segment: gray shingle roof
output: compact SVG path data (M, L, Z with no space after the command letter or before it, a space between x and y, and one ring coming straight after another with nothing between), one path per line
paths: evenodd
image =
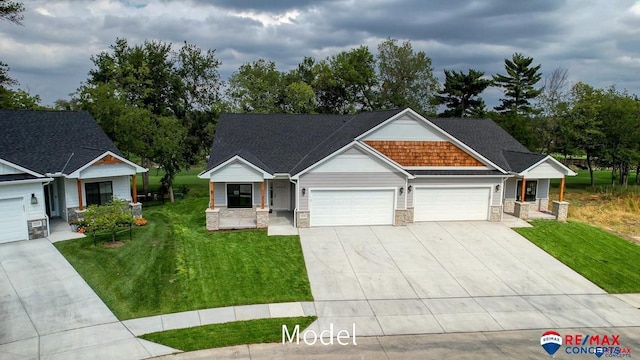
M545 155L532 153L528 149L509 134L493 121L489 119L453 118L429 118L428 120L446 132L450 134L504 170L509 171L519 172L534 164L546 156Z
M65 174L69 174L91 161L106 151L121 155L119 151L87 111L0 110L0 128L2 132L0 139L0 158L41 174L61 172Z
M401 110L393 110L350 115L315 115L293 114L222 114L218 122L206 170L207 171L238 155L267 171L274 173L287 173L294 174L297 169L303 169L316 162L350 142L357 136L387 119ZM260 166L241 154L248 154L259 160L264 166Z
M210 170L237 155L270 173L287 173L293 175L305 169L353 141L357 137L399 113L403 109L396 109L361 113L353 115L258 114L222 114L218 123L206 170ZM518 172L542 159L544 155L532 153L505 131L489 119L481 119L429 118L432 123L459 140L504 170ZM500 172L491 171L478 173L474 172L467 175L482 175L499 174ZM446 176L450 173L439 173Z

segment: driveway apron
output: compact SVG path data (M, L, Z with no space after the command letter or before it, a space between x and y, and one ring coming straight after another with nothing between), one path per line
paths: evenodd
M51 243L45 239L4 244L0 245L0 353L3 359L66 359L71 358L114 359L140 359L174 352L172 349L136 338L119 321L102 301Z
M332 324L335 330L348 329L355 323L358 335L388 335L536 329L548 329L564 327L640 326L640 311L617 297L610 295L503 224L487 222L433 222L414 224L404 227L381 226L369 227L335 227L300 229L301 242L319 320L310 326L317 331L329 329Z

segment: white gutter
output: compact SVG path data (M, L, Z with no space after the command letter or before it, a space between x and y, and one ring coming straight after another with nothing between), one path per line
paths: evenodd
M16 180L12 181L0 181L0 186L5 185L23 184L36 183L49 183L55 179L49 178L37 178L35 179Z

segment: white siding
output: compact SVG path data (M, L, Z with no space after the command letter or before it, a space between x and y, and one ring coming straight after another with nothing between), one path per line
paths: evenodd
M261 173L247 165L239 161L234 161L212 173L211 172L210 181L215 182L257 182L263 180L263 176Z
M214 183L214 205L217 206L225 206L227 205L226 194L226 183Z
M16 174L23 173L23 171L20 171L8 165L1 163L0 164L0 175Z
M356 148L351 148L340 154L335 156L327 161L316 167L311 170L315 173L352 173L356 172L363 173L381 173L391 171L393 170L390 166L374 156Z
M28 183L26 184L4 185L0 186L0 199L14 198L19 197L24 199L25 208L28 220L42 219L46 217L44 191L42 183ZM31 203L31 194L35 194L39 204L33 205Z
M459 185L463 187L466 186L486 186L487 188L491 187L491 198L492 196L491 205L501 205L503 187L502 186L502 178L486 178L482 177L456 178L449 178L443 177L441 178L420 178L409 180L409 185L412 185L414 189L423 185ZM414 207L414 192L407 197L407 207ZM500 190L496 192L496 185L500 185Z
M259 182L255 182L257 183L253 183L253 205L260 205L261 203L261 183ZM268 206L268 202L269 202L267 185L265 182L265 192L264 196L265 206Z
M505 189L504 198L507 199L511 199L515 200L516 198L517 186L518 179L514 178L508 178L505 183Z
M406 177L401 173L394 172L374 173L319 173L311 172L301 176L298 187L299 205L299 210L304 211L308 210L309 190L315 188L348 188L350 187L359 189L374 188L394 187L398 189L406 186ZM406 188L402 196L398 191L396 209L405 209L405 202ZM308 189L306 195L302 195L302 188Z
M536 198L541 199L547 199L549 198L549 194L550 180L548 179L540 179L539 178L537 187Z
M550 160L546 160L546 161L540 164L528 172L525 176L527 178L561 178L565 175L564 171L561 167L554 163Z
M123 200L132 201L131 195L130 180L129 176L120 176L118 177L110 177L87 179L82 179L82 189L83 205L86 206L86 197L85 184L90 183L112 181L112 186L113 196ZM65 179L65 198L66 208L72 208L79 207L77 188L77 183L76 179Z
M85 169L80 172L80 178L85 179L102 178L107 177L126 176L135 174L135 168L127 164L123 163L119 163L113 164L92 165Z
M444 136L437 130L423 121L414 119L408 116L404 116L386 124L384 126L369 134L361 140L393 140L416 141L445 141L450 140Z

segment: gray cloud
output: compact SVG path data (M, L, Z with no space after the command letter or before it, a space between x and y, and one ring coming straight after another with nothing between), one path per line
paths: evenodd
M141 43L146 39L173 42L177 48L185 40L204 49L215 49L223 64L219 71L225 79L242 64L261 58L274 60L282 71L294 68L306 55L321 58L365 44L375 53L379 42L388 37L411 41L415 50L423 51L432 58L436 75L442 79L444 69L466 70L472 68L484 71L489 75L503 71L503 60L517 50L533 57L546 73L559 66L568 68L573 81L580 80L602 88L613 83L634 93L640 93L640 81L634 77L640 67L640 7L632 0L595 0L588 3L578 0L515 1L511 0L457 0L430 2L419 0L352 2L339 1L277 0L266 2L221 0L215 1L122 0L118 2L107 0L33 0L25 3L27 10L23 27L0 21L0 59L12 67L11 75L49 104L75 90L86 77L92 66L90 56L104 51L119 37L128 39L131 44ZM484 93L486 102L493 106L501 94L494 89Z

